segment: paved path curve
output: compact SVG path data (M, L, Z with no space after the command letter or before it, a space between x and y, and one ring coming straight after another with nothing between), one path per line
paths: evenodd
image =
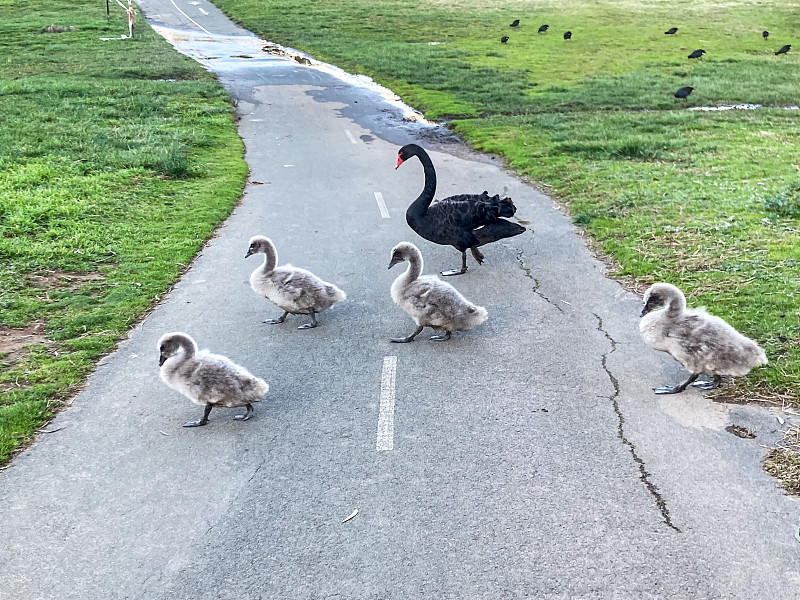
M448 141L437 129L403 121L403 111L377 92L319 68L260 52L261 42L232 24L205 0L144 0L139 4L152 23L182 50L214 69L236 99L252 174L243 201L167 299L102 364L70 408L55 419L52 430L0 475L0 598L15 599L383 599L548 598L762 598L796 600L800 589L800 545L794 537L800 510L759 467L763 444L779 434L775 417L753 408L715 405L696 393L657 399L650 388L682 377L675 363L644 348L637 335L638 299L607 279L575 229L551 201L492 162ZM488 190L512 196L532 232L486 249L486 264L453 281L465 295L490 310L484 326L444 343L389 344L389 337L410 332L411 320L388 297L395 271L387 271L390 248L405 238L421 246L429 272L457 265L457 252L422 241L405 225L404 209L422 188L422 169L416 161L394 172L397 147L413 139L432 149L443 194ZM231 411L217 410L206 428L181 429L199 411L157 379L156 339L169 330L186 330L203 346L227 355L268 379L272 390L249 423L231 421ZM247 278L259 259L244 259L248 237L259 232L275 239L281 261L307 267L348 291L349 299L322 316L320 329L297 331L297 317L278 327L261 322L280 313L249 290ZM379 421L394 398L390 450L377 450ZM757 441L738 439L723 430L731 421L757 431Z

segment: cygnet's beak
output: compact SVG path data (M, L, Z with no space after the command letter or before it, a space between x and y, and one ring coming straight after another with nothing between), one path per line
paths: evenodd
M167 359L167 358L164 354L160 354L159 362L159 366L162 366Z
M247 258L254 253L249 249L248 248L247 254L246 252L245 258Z
M642 310L640 314L640 318L645 316L647 314L653 310L651 309L649 309L647 305L645 305Z
M391 260L389 264L388 269L390 269L397 264L398 264L404 261L402 257L398 255L394 255Z
M397 163L395 169L396 170L398 169L400 165L404 162L403 158L401 158L398 154L398 158Z

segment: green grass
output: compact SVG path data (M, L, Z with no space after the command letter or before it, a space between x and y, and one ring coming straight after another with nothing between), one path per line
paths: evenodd
M179 276L218 223L227 216L241 194L247 170L229 96L210 73L176 52L137 15L133 40L100 41L127 31L127 21L120 9L107 24L104 4L87 0L0 0L0 307L0 465L78 389L98 358L107 352ZM9 351L8 340L32 332L31 345ZM50 23L68 27L63 33L41 33Z
M307 51L320 59L375 78L433 119L448 119L451 127L481 150L501 155L519 172L543 182L569 209L574 220L595 238L597 248L618 263L617 275L644 285L663 279L684 289L693 305L704 305L765 346L771 365L757 370L730 392L741 397L779 394L800 399L800 252L799 248L800 112L781 108L800 103L800 3L691 0L636 2L631 0L495 2L488 0L345 0L335 3L319 0L290 4L276 0L219 0L215 3L240 23L269 40ZM684 107L754 102L768 107L757 111L689 112ZM672 99L673 92L686 84L697 88L686 103ZM793 40L797 48L778 58L772 52ZM688 53L701 47L709 53L701 60L687 60ZM536 34L539 24L550 24L548 35ZM518 31L507 26L515 17L523 21ZM662 33L672 25L680 29L675 37ZM561 39L566 29L574 31L572 42ZM512 37L506 46L498 43L502 34ZM762 41L761 30L771 30L769 41Z

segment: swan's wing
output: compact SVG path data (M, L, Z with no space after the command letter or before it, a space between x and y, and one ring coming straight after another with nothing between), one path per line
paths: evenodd
M485 190L483 193L478 195L470 194L455 195L444 199L431 206L430 210L441 211L444 220L465 228L474 229L494 222L501 217L510 217L516 212L516 208L510 198L502 198L498 195L490 196Z

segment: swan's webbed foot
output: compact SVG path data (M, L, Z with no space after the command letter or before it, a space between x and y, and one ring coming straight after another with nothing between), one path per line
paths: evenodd
M235 421L236 420L246 421L246 420L250 419L254 411L252 404L248 403L246 405L246 413L242 415L237 415L233 417Z
M445 334L441 335L436 335L431 337L430 340L435 341L445 341L450 339L451 337L451 332L449 331L445 331Z
M668 394L674 394L683 392L686 388L688 386L694 382L698 377L700 373L692 373L687 380L680 384L676 386L664 386L654 389L655 394L661 395Z
M188 421L183 424L183 427L192 427L205 426L208 422L208 417L213 407L213 404L206 404L205 407L203 416L201 419L194 421Z
M284 322L288 314L290 314L286 310L283 315L280 318L276 319L270 319L263 321L266 324L279 324Z
M317 327L318 323L316 319L316 314L314 308L309 308L309 314L311 319L311 323L306 323L298 327L298 329L308 329Z
M419 325L416 330L411 334L409 336L405 337L392 338L390 342L397 343L408 343L414 341L414 338L420 333L421 333L424 327Z
M679 386L661 386L663 387L654 388L654 393L658 395L673 394L680 393L686 389Z
M477 247L472 247L470 249L473 256L478 263L479 265L483 263L485 257L482 252L479 251Z
M458 275L466 273L468 269L467 264L466 252L464 250L462 253L462 266L460 270L455 269L441 272L441 276L451 276Z
M704 381L698 382L691 384L696 388L705 391L715 389L721 386L722 378L720 375L714 375L712 381Z

